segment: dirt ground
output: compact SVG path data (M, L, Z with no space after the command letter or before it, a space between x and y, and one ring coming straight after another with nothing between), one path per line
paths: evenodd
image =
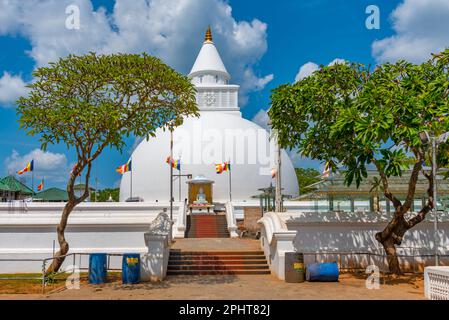
M157 283L146 283L135 285L123 285L118 281L113 282L102 285L90 285L82 282L79 290L60 289L43 295L39 294L4 295L0 294L0 299L74 299L78 300L95 299L111 299L115 300L128 299L141 299L164 300L176 299L185 300L205 300L209 299L226 300L236 300L240 299L259 300L282 299L282 300L323 299L329 300L340 299L385 300L399 300L424 299L423 279L422 275L406 275L398 279L381 278L380 289L367 289L365 285L366 274L340 274L340 282L332 283L286 283L270 275L224 276L169 276L165 281Z

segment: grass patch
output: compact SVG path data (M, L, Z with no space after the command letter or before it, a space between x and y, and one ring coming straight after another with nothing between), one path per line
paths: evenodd
M0 294L42 294L42 274L0 274ZM59 273L46 282L45 289L45 293L51 292L51 291L64 288L66 283L67 277L71 275L71 273ZM113 282L121 280L121 272L108 272L108 282ZM80 285L86 285L88 282L88 273L83 271L80 275Z

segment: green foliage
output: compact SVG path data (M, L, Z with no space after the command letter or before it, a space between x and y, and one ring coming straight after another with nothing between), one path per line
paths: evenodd
M118 188L107 188L102 190L98 190L96 193L94 190L91 194L91 201L94 202L105 202L109 199L110 195L114 201L117 202L119 201L119 197L120 189ZM96 199L97 193L98 195L98 199Z
M28 96L19 98L17 112L20 118L20 128L25 129L29 135L40 135L41 147L45 150L48 144L64 143L67 147L76 149L78 159L76 167L68 184L69 200L74 198L73 187L75 177L87 167L84 198L88 196L88 183L92 160L96 159L107 146L122 151L125 144L124 138L131 135L148 138L155 135L155 131L159 128L169 129L182 124L184 117L198 115L194 87L187 77L183 76L154 57L144 54L126 54L98 55L91 53L83 56L70 55L46 67L37 68L33 74L35 81L28 86L31 90Z
M324 66L312 75L294 84L281 85L272 92L269 114L274 128L278 130L280 142L283 147L301 149L302 155L344 167L345 181L348 186L354 182L358 186L367 176L367 166L374 164L381 174L387 176L398 176L412 164L430 163L430 146L423 144L419 138L419 133L425 130L436 137L449 130L449 79L448 75L449 61L449 49L418 66L404 61L381 65L372 71L360 64L348 63ZM449 143L440 144L438 159L440 167L449 166Z
M299 193L301 194L305 194L310 192L314 190L310 188L305 188L308 186L316 182L320 181L320 173L318 170L311 168L295 168L296 173L298 181L299 189Z
M45 284L48 285L55 284L57 280L58 272L51 272L45 275Z
M40 135L43 150L50 144L63 142L69 147L74 147L79 151L92 151L96 147L105 145L122 150L124 143L123 137L131 135L148 137L153 135L157 128L181 124L184 116L197 115L197 108L195 98L195 89L188 79L164 64L157 58L147 55L128 54L98 55L92 53L82 56L71 55L45 67L39 68L32 73L36 81L29 85L31 91L28 97L19 98L17 112L20 118L20 128L26 129L29 135Z

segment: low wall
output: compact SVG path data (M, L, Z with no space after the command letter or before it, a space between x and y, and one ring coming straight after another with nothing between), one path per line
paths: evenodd
M365 268L369 265L375 264L382 271L387 271L388 267L383 248L375 238L375 234L383 229L387 224L390 218L390 214L364 213L346 213L324 212L317 213L297 212L268 213L258 222L262 226L261 243L268 260L272 265L272 271L282 280L284 276L283 272L284 264L276 257L285 255L288 250L304 253L305 264L316 262L337 261L342 268ZM397 248L398 255L403 255L399 258L403 271L423 271L423 267L434 264L434 255L435 251L433 218L430 214L426 220L416 226L405 234L402 245ZM449 252L449 214L439 214L438 233L438 252L442 256L439 263L449 265ZM281 250L277 249L281 240L292 234L292 231L295 235L290 244L284 243Z
M66 232L66 237L70 247L69 253L146 253L148 250L144 235L150 224L163 209L169 207L168 203L151 204L147 203L81 203L70 215ZM0 204L0 269L0 273L42 272L42 261L1 261L3 259L43 259L53 257L53 245L57 251L59 247L57 240L56 230L64 204L28 203L24 208L18 207L12 208L11 204ZM111 257L111 268L121 268L121 257ZM76 264L87 268L88 256L77 256L80 261ZM174 219L176 224L178 209L178 203L174 207ZM73 263L70 257L69 265Z

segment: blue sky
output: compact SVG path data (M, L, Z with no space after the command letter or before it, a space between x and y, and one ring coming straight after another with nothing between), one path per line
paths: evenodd
M301 67L304 75L316 64L328 64L336 58L355 61L370 65L404 58L416 63L424 60L432 53L449 45L449 5L447 0L295 0L274 1L268 0L225 1L221 0L153 0L148 3L142 0L127 0L109 1L105 0L45 1L0 1L0 163L0 177L19 169L29 157L42 159L36 166L36 176L46 175L47 186L62 186L75 159L73 153L62 145L50 146L47 153L40 152L38 138L26 136L18 127L14 98L25 93L23 85L32 80L32 70L68 53L81 53L89 51L110 52L118 51L147 52L158 56L181 72L187 74L202 43L203 32L209 23L214 28L214 40L234 81L242 86L242 112L244 117L260 123L264 121L264 112L269 104L270 90L283 83L294 82ZM94 176L98 177L100 188L116 185L120 177L113 170L128 159L134 140L128 139L128 151L122 154L108 149L94 165ZM73 3L79 4L81 11L81 23L86 23L89 28L78 34L53 27L66 20L65 7ZM365 12L368 5L376 5L380 11L380 30L368 30L364 24L368 16ZM319 163L293 156L296 166L319 167ZM160 42L160 34L164 35L164 42ZM140 13L148 9L146 17Z

